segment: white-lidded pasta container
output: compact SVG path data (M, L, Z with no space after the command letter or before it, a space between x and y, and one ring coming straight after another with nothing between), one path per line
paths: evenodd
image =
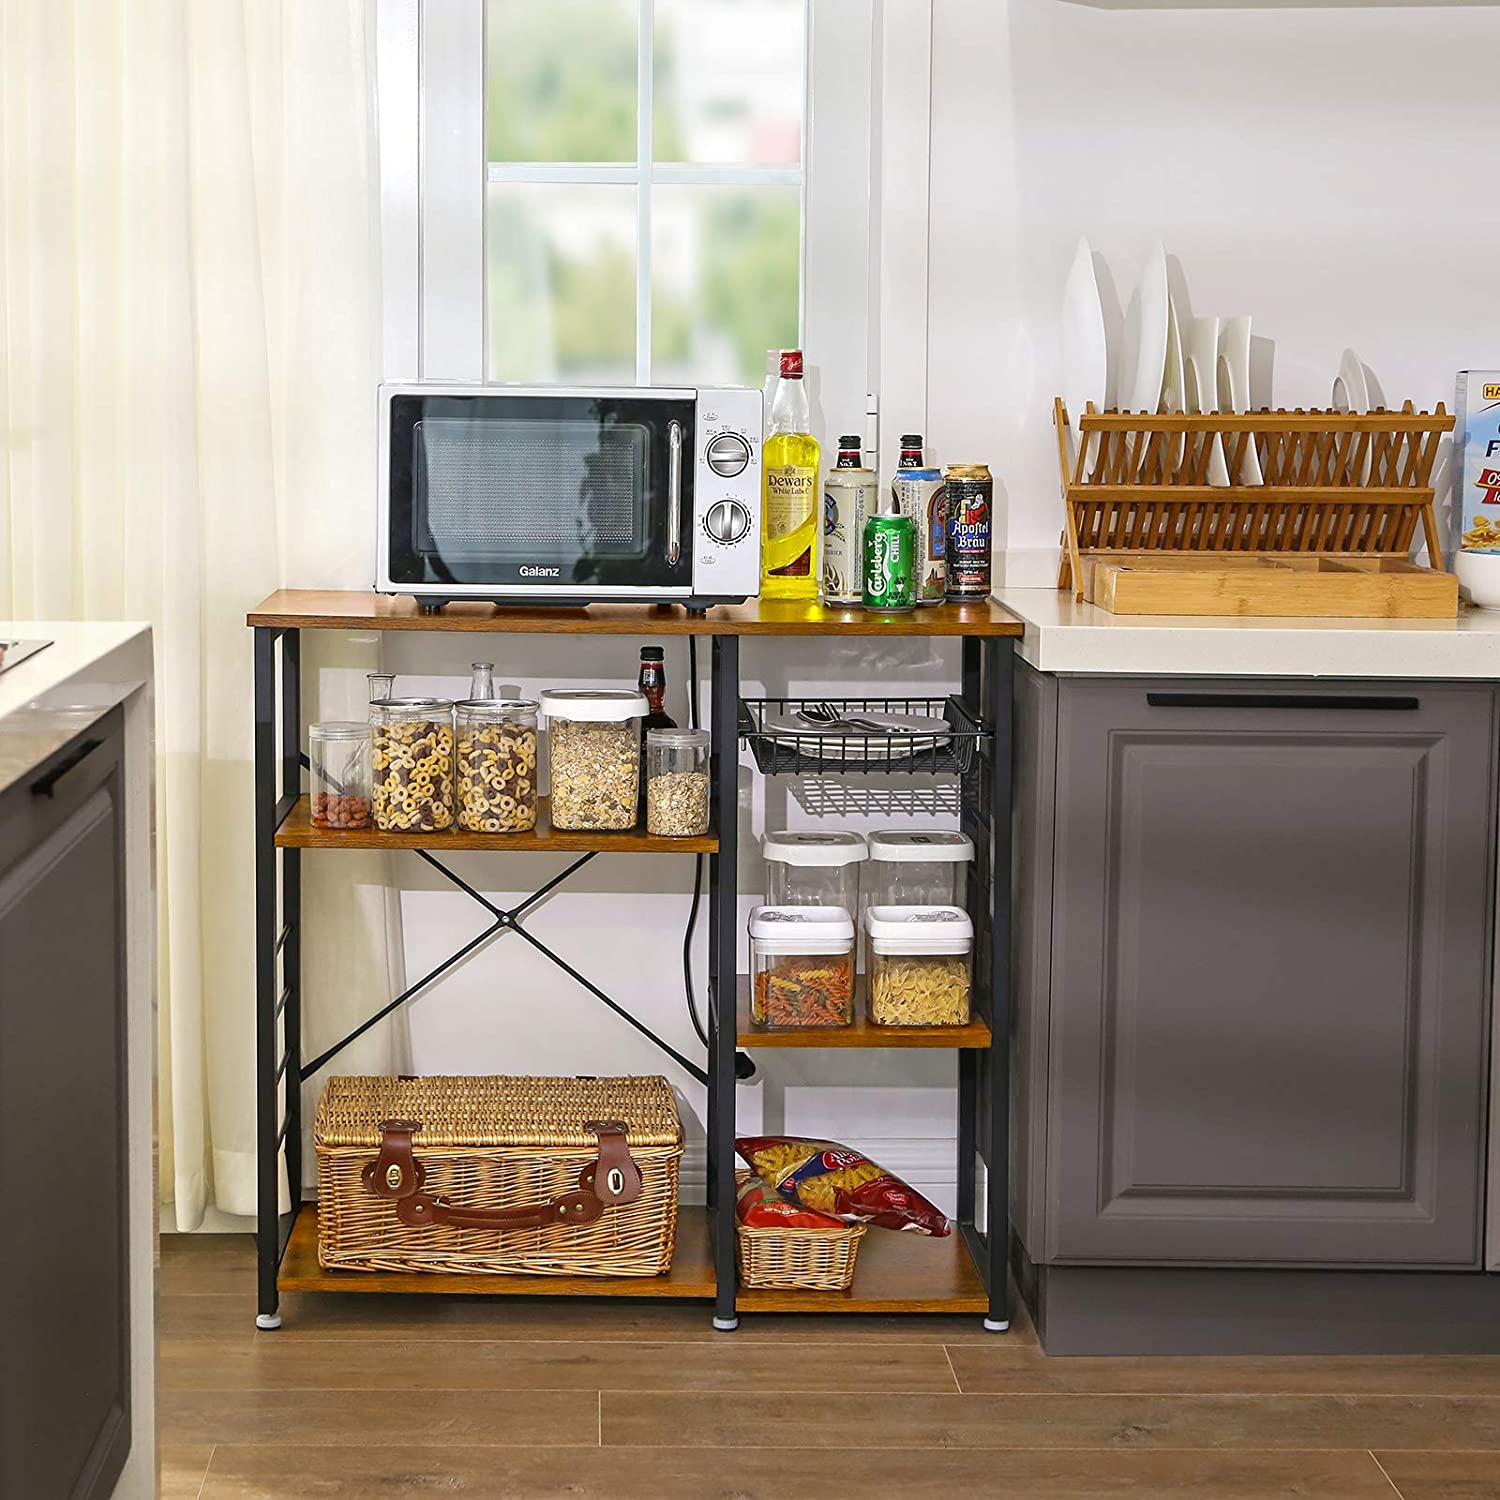
M841 908L852 917L859 911L860 866L869 855L864 836L850 832L783 831L766 833L762 839L762 852L766 868L766 901L768 906L829 906Z
M868 836L869 857L861 876L860 924L863 931L865 913L871 906L951 906L965 911L968 905L967 876L975 852L972 840L958 831L938 829L876 831ZM868 940L864 944L865 972L872 970Z
M969 915L955 907L932 905L873 906L865 912L864 924L870 952L869 1012L872 1023L896 1026L954 1026L967 1024L971 1016L971 981L973 926Z
M624 830L634 827L638 816L641 738L640 723L647 711L645 695L634 691L545 690L539 696L540 711L547 723L550 755L551 821L554 828L576 830Z
M767 906L753 908L749 921L753 1025L768 1030L848 1026L853 1022L855 924L848 910L825 905Z

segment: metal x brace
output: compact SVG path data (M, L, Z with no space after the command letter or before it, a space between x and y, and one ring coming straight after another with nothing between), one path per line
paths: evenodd
M413 851L495 918L485 929L339 1041L299 1069L303 1081L312 1076L342 1050L407 1001L416 996L456 964L504 930L514 932L674 1060L702 1085L709 1083L706 1068L686 1058L525 928L520 919L548 894L594 858L595 850L584 854L512 909L501 909L424 849Z

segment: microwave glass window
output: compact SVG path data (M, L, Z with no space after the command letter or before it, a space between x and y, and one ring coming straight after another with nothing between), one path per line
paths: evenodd
M467 561L501 558L521 552L541 562L587 555L639 560L649 549L646 507L651 434L643 424L602 427L595 421L467 420L456 418L418 422L414 442L419 551L454 566Z
M389 566L392 583L508 586L532 589L578 585L620 587L685 587L691 582L695 403L691 397L557 391L523 395L398 394L389 402Z

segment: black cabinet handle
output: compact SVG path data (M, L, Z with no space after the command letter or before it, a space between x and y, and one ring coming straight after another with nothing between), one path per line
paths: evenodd
M86 739L77 744L68 754L47 772L30 785L31 795L53 798L58 783L105 742L97 739Z
M1378 712L1419 710L1420 701L1416 696L1263 693L1191 692L1147 692L1146 697L1147 706L1160 708L1373 711Z

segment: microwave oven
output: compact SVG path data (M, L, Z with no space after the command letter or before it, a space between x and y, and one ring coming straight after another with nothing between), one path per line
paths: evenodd
M757 390L734 388L582 388L414 383L380 387L378 592L413 595L425 613L457 600L578 605L606 601L681 603L695 609L748 599L759 591L762 397Z

